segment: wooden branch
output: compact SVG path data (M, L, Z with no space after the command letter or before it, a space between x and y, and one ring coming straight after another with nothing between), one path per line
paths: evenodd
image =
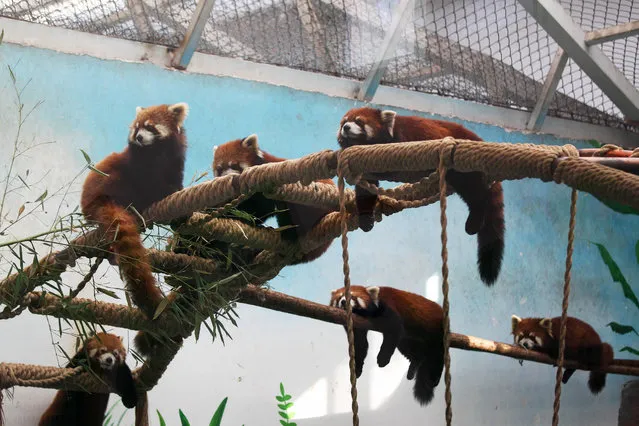
M597 148L591 148L587 149L579 149L579 157L591 157L595 156L610 157L615 157L624 158L629 157L633 154L633 150L628 150L620 149L612 150L605 152L604 155L600 155L601 150Z
M250 285L242 291L238 302L252 305L327 322L344 325L346 324L346 312L340 309L316 303L274 291L262 289ZM451 347L458 349L491 353L512 358L532 361L552 365L556 364L554 359L542 353L527 350L518 346L508 344L455 333L451 333ZM604 370L608 373L639 376L639 365L631 365L630 360L615 360L611 366ZM363 328L380 331L364 317L353 315L353 320L355 328ZM573 361L564 361L564 368L573 368L581 370L594 370L592 368Z

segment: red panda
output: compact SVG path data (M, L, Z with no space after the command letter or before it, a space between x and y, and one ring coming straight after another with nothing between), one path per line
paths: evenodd
M413 389L415 399L422 405L427 405L434 397L434 388L439 384L444 364L443 333L443 310L438 304L417 294L389 287L375 287L351 286L351 305L354 313L366 317L383 330L383 342L377 357L378 366L383 367L388 364L396 348L409 360L408 380L416 379ZM367 330L354 328L356 376L360 377L368 349ZM346 309L345 288L331 291L330 307Z
M125 407L132 408L137 405L138 397L132 373L125 361L126 357L126 350L122 343L122 337L113 334L103 333L98 333L89 339L68 363L67 368L86 366L108 384L114 386L116 393L120 396ZM81 391L74 391L58 390L51 404L41 416L38 426L102 426L110 394L106 393L99 393L93 394Z
M185 158L187 144L183 123L188 113L188 105L183 102L171 105L158 105L145 108L137 107L136 116L130 127L127 147L121 152L111 154L94 166L108 177L91 170L84 183L81 198L81 209L88 222L97 222L109 241L114 241L111 246L124 276L127 290L131 293L133 302L151 319L163 297L154 279L139 232L136 216L127 209L130 205L140 213L152 204L182 189ZM135 343L141 353L148 354L147 340L141 331L136 338Z
M583 321L573 317L567 317L564 359L581 362L591 367L605 368L612 362L614 355L612 347L607 343L602 343L598 334L591 326ZM522 318L512 315L511 320L511 326L515 344L529 350L533 350L545 353L554 358L559 358L559 342L561 317L547 318ZM607 373L598 371L591 371L588 383L589 388L593 394L598 394L605 386ZM575 371L574 369L566 369L561 382L566 383Z
M275 214L279 227L293 226L282 231L282 238L289 241L296 241L298 237L304 236L311 229L327 214L334 210L305 205L268 199L261 193L256 193L238 205L237 209L248 213L256 218L256 224L260 225ZM216 177L232 174L238 174L250 167L263 164L285 161L286 159L274 156L260 149L257 135L253 134L247 137L227 142L214 148L214 159L212 165L213 172ZM309 262L319 257L328 249L332 242L331 241L306 254L303 258L292 264L297 264ZM329 179L317 180L323 183L335 185L333 181Z
M459 172L451 168L446 174L446 180L469 208L469 214L464 227L469 235L477 234L478 244L478 266L481 279L486 285L491 286L499 276L504 248L504 237L505 229L503 195L501 182L487 182L482 172ZM343 148L355 145L382 144L388 143L439 139L449 136L456 138L478 141L482 140L479 136L462 126L456 123L413 116L401 116L392 111L363 107L349 110L341 120L337 136L339 145ZM370 231L374 224L373 212L377 196L356 185L356 204L359 216L360 228L366 232ZM394 172L370 174L373 179L367 181L378 186L380 180L418 180L429 175L432 169L421 173Z

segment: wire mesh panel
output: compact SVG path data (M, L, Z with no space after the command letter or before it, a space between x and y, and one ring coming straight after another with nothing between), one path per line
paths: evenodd
M381 83L398 87L531 112L537 101L558 46L516 0L416 0L412 21L402 31L400 40ZM206 23L197 51L363 80L375 62L400 0L215 0L214 8ZM0 15L32 22L174 47L180 44L191 20L198 0L0 0ZM620 111L577 65L569 60L548 110L548 115L610 126L628 128ZM639 5L632 0L558 0L585 32L639 20ZM604 52L635 87L639 87L639 47L638 36L600 44Z

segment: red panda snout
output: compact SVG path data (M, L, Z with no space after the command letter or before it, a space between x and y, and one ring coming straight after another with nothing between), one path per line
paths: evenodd
M515 336L515 344L524 348L528 350L531 350L535 348L543 348L543 339L531 333L528 334L520 333Z
M338 142L343 148L353 145L360 144L364 141L370 140L373 136L373 128L361 122L351 121L345 121L338 131Z

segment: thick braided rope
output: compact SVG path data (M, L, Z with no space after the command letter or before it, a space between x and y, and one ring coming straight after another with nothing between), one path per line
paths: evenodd
M633 158L639 157L639 147L633 150L631 155L629 156Z
M14 386L35 387L50 387L58 384L72 377L77 375L83 371L83 367L78 367L71 369L66 369L61 373L59 368L53 367L47 367L15 364L12 366L5 363L0 363L0 389L6 389ZM18 378L13 370L14 367L20 368L20 378Z
M357 388L356 384L357 380L355 368L355 358L354 337L352 307L351 303L350 276L348 245L348 216L346 210L346 206L344 171L342 166L341 155L338 158L338 187L340 199L341 235L342 249L344 282L346 303L347 321L347 336L349 348L349 363L351 390L353 421L353 426L359 426L357 395Z
M450 330L449 307L449 291L448 274L449 272L447 263L448 259L447 246L447 219L446 212L447 202L446 169L445 160L447 155L451 154L454 143L452 143L448 146L444 145L441 149L439 167L439 184L440 192L439 196L440 206L441 237L442 279L443 304L444 316L444 337L444 358L445 374L444 378L445 382L446 422L447 426L452 425L452 401L451 384L450 361Z
M564 292L562 304L562 313L560 326L559 347L559 352L557 364L555 391L555 396L553 408L553 414L552 425L557 426L559 421L559 416L561 389L562 373L564 361L565 342L566 334L567 314L569 302L572 260L576 214L577 194L577 190L573 189L571 196L570 218L566 261L566 266L564 278Z

